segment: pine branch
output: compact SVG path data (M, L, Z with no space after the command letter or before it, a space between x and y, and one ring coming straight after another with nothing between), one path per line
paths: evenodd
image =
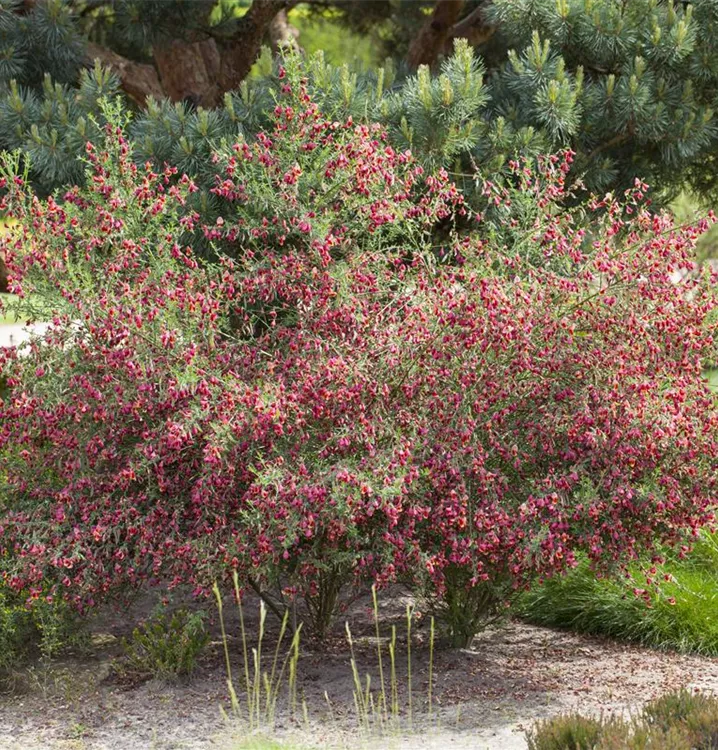
M99 60L101 64L113 70L120 79L122 88L129 97L140 105L144 105L148 97L159 99L164 97L165 93L155 69L152 65L134 62L112 51L97 44L90 42L87 46L88 63L92 64L94 60Z

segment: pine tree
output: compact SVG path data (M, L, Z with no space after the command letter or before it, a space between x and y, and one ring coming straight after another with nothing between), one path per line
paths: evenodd
M318 54L305 61L311 91L329 113L386 123L397 146L410 148L431 166L443 165L467 186L498 173L511 158L570 147L577 152L574 173L592 191L620 190L641 176L656 188L658 198L668 198L687 183L706 197L718 194L715 172L718 132L713 111L718 93L718 0L667 1L657 0L440 0L431 6L418 6L402 20L413 23L413 40L403 46L409 57L430 63L411 72L411 61L390 61L377 70L357 74L350 65L331 67ZM252 136L263 124L281 84L270 52L262 53L251 80L245 76L274 15L292 5L285 0L253 0L242 16L230 0L193 2L134 0L0 0L0 149L22 149L31 159L33 180L46 192L79 179L84 141L93 139L101 120L97 100L122 92L135 113L132 128L139 158L172 163L208 187L214 178L210 155L219 143ZM390 19L392 6L381 0L363 22L365 31ZM356 26L362 23L356 4L338 0L334 9ZM205 188L198 198L209 212L214 202Z

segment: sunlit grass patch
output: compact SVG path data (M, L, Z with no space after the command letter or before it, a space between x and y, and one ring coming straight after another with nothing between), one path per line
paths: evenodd
M532 623L637 642L647 646L715 656L718 652L718 538L705 532L696 543L694 551L685 559L670 558L661 568L656 577L667 576L655 590L649 589L649 602L635 595L634 588L647 588L639 567L632 569L632 578L597 578L585 561L565 576L535 587L520 600L517 611L521 617Z

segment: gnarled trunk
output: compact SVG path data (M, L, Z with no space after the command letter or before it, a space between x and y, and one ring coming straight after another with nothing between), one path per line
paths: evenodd
M162 45L158 45L153 48L154 60L165 95L174 101L190 101L194 104L209 107L216 106L221 98L219 83L220 67L221 62L218 47L213 39L207 39L197 42L187 42L179 40L172 40Z
M134 62L109 49L93 43L88 45L88 64L97 59L119 76L123 90L136 102L143 106L148 97L160 98L167 97L175 101L189 101L196 105L210 107L218 105L224 93L237 88L248 74L268 33L273 42L283 37L288 40L294 34L285 16L276 17L294 4L297 0L253 0L249 10L238 20L235 33L229 38L215 37L210 26L188 39L173 39L153 47L154 65Z
M8 271L4 259L0 254L0 293L4 293L8 292Z
M88 63L93 64L96 59L104 66L109 68L119 77L121 86L129 98L143 106L149 97L160 99L166 95L153 65L138 63L125 58L111 50L94 43L88 43L87 48Z
M407 64L414 69L422 65L434 66L441 54L450 55L456 38L465 38L473 46L483 43L493 35L495 29L486 20L485 7L489 0L484 0L462 19L458 20L465 5L465 0L437 0L433 13L420 30L410 46L407 56Z
M422 27L410 46L407 56L407 63L413 70L422 65L433 65L444 48L451 29L458 19L466 0L438 0L431 16Z
M270 24L268 31L270 43L273 51L276 55L282 48L290 47L296 49L301 49L298 42L299 32L297 28L290 24L286 10L281 10L275 15Z

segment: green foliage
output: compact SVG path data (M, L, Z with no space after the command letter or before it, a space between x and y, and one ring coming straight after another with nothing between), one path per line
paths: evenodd
M675 198L670 207L676 218L677 223L684 224L693 222L698 217L705 215L709 206L694 193L684 190ZM713 225L699 239L696 248L696 253L699 261L703 262L718 259L718 225Z
M135 629L130 638L123 641L126 663L123 667L134 673L168 681L190 676L196 667L198 657L209 641L209 635L205 626L205 615L201 612L190 612L184 609L179 609L172 613L165 612L155 617L142 626Z
M318 13L313 13L310 7L301 5L292 9L289 14L289 21L298 30L300 44L309 56L321 50L330 64L339 66L345 63L352 64L360 69L375 67L382 62L375 41L372 37L358 33L342 26L331 9L323 9Z
M52 658L67 647L79 645L83 641L84 633L76 613L63 601L41 598L36 600L29 606L22 597L3 586L0 590L0 677L4 678L8 676L30 656L38 653L46 658Z
M601 719L588 718L577 714L567 714L539 723L527 733L528 750L594 750L597 746L605 728L605 722Z
M564 576L547 581L522 596L517 605L517 614L535 624L564 628L638 642L653 647L714 655L718 654L718 584L715 573L718 562L718 537L704 533L699 537L691 554L684 560L674 554L652 575L657 587L646 587L646 580L639 566L632 567L630 578L598 578L585 562ZM636 588L645 592L642 596L635 594Z
M6 304L12 300L12 295L0 294L0 325L7 324L15 324L17 320L15 313L12 311L7 309Z
M647 704L640 715L631 720L604 717L588 718L578 714L562 715L536 724L527 734L528 750L711 750L717 746L718 734L718 697L682 689L662 696Z
M396 140L432 166L442 166L468 178L492 176L512 159L569 146L578 153L572 178L582 178L589 189L600 192L628 187L640 176L668 199L688 184L701 196L717 193L715 161L718 137L713 108L718 75L718 5L712 0L676 4L662 0L493 0L486 10L498 29L495 37L476 54L463 40L432 74L424 67L414 75L397 74L396 63L376 67L376 51L386 39L409 39L426 17L417 3L363 3L356 9L345 3L321 12L295 8L291 19L304 29L307 50L327 48L324 55L310 55L306 68L311 94L328 113L387 124ZM21 148L32 157L34 179L45 192L83 177L78 163L85 140L98 137L90 115L98 112L97 98L117 92L117 80L106 72L80 70L85 35L145 63L155 40L198 29L207 10L203 3L146 3L124 0L90 14L74 13L75 4L51 0L23 15L13 12L14 2L5 0L0 22L0 149ZM195 111L183 104L153 103L137 118L133 135L144 147L144 156L172 163L208 184L212 182L210 152L219 141L252 136L265 120L281 84L266 52L252 76L213 113ZM210 20L214 37L231 33L247 3L219 2ZM358 58L375 69L360 74L351 68Z
M0 672L5 675L18 665L27 653L28 644L35 638L36 632L31 613L28 609L11 600L6 593L0 591Z

